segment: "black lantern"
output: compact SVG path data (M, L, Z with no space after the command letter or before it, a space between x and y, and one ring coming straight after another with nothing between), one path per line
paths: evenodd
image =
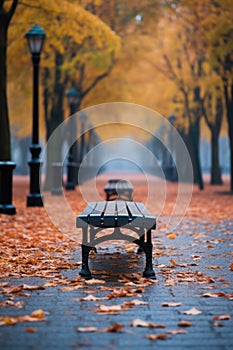
M28 43L31 54L33 66L33 109L32 132L32 144L30 148L31 156L31 161L28 162L30 169L30 193L27 197L27 206L31 207L38 206L43 206L42 197L40 193L40 171L41 161L39 156L41 151L41 148L39 144L39 129L38 125L39 117L39 68L40 56L43 46L46 35L44 31L40 26L36 24L33 28L26 33L25 37L28 41Z

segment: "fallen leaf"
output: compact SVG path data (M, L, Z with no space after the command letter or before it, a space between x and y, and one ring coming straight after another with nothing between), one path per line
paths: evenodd
M213 324L214 326L219 327L223 327L223 323L221 322L215 321Z
M214 269L215 270L220 269L220 266L214 265L210 265L212 266L206 266L207 269Z
M230 320L231 318L232 317L228 314L223 314L221 315L215 316L214 315L213 320L217 321L220 320Z
M185 330L181 329L173 329L175 330L171 330L165 331L168 333L173 335L180 334L184 334L189 333Z
M209 293L204 293L200 295L203 297L214 297L212 298L221 297L228 297L226 296L228 295L223 292L211 292Z
M29 291L37 290L44 290L45 288L44 286L38 285L40 286L35 285L31 285L23 284L22 287L23 290L31 290Z
M90 294L87 296L82 298L76 299L74 300L81 301L96 301L106 299L105 297L95 297L94 295Z
M180 302L164 302L160 305L163 307L175 307L182 306L182 303Z
M169 261L173 267L175 267L180 266L180 265L176 263L173 259L170 259Z
M182 312L184 313L182 314L193 315L197 315L202 313L203 312L199 310L194 307L190 309Z
M97 313L116 314L117 314L122 311L124 310L128 310L129 308L124 305L113 305L109 306L103 305L99 305L99 308L97 309L96 310Z
M232 262L229 267L231 271L232 270L233 272L233 262Z
M186 320L181 320L178 324L179 327L188 327L192 326L192 323L190 321Z
M106 328L104 328L97 331L99 332L108 332L115 333L120 331L124 326L125 325L121 324L115 323L117 324L114 324Z
M92 285L93 284L103 284L106 282L104 280L96 279L92 278L94 279L86 280L85 279L85 283L88 284Z
M45 314L49 314L48 313L41 309L36 309L38 310L34 310L30 315L32 317L39 319L44 319Z
M107 297L108 299L112 299L118 297L129 297L134 296L134 294L131 290L129 286L125 286L127 287L123 287L119 289L113 289L113 290Z
M85 332L89 333L94 332L98 332L102 333L109 332L116 333L120 331L124 326L123 324L119 324L117 323L105 328L99 328L90 326L86 327L78 327L76 330L79 332Z
M0 326L5 325L14 325L19 322L19 319L16 317L2 316L4 317L0 317Z
M162 334L152 334L145 337L149 339L152 340L165 340L167 339L167 335L164 333L160 333Z
M177 237L176 234L172 233L174 234L169 234L168 237L170 240L173 240Z
M131 306L146 305L150 303L146 302L140 300L134 299L134 300L127 302L123 303L126 305Z
M88 327L78 327L76 330L79 332L96 332L97 330L97 328L95 327L90 327L92 326Z
M129 253L134 253L135 251L135 246L130 245L132 246L129 245L125 247L125 250Z
M25 332L29 333L33 333L37 332L36 328L32 327L27 327L25 330Z
M139 319L134 319L130 324L131 327L137 327L154 328L165 328L166 326L167 325L161 324L157 324L150 322Z

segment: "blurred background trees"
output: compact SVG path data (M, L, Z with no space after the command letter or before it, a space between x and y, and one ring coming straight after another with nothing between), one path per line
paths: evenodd
M2 0L0 4L0 30L3 30L3 10L9 10L14 3L15 14L10 22L7 47L8 51L8 95L11 131L20 139L28 137L31 131L31 68L30 57L23 37L25 33L34 23L36 18L46 32L47 38L41 62L41 110L40 127L44 140L48 139L53 131L70 113L64 93L72 86L80 93L76 105L76 110L104 102L132 102L154 109L167 118L173 113L175 117L174 123L183 137L190 151L194 167L195 179L201 189L204 187L200 153L200 141L204 136L211 141L211 167L210 172L212 184L222 184L222 178L218 147L220 135L226 135L229 139L231 182L229 190L233 191L233 65L233 3L229 0L206 0L202 2L194 0L130 0L126 2L122 0L103 1L99 0L62 1L28 0L22 3ZM4 120L8 120L3 113L3 103L0 97L1 131ZM4 147L9 143L6 138L0 152L2 157ZM6 154L5 158L9 158L9 148Z

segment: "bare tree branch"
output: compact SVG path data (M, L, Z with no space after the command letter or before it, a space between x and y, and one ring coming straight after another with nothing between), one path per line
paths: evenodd
M104 72L96 77L93 81L81 94L81 96L82 98L86 96L98 83L100 81L105 78L105 77L109 75L110 71L111 72L114 65L114 57L113 59L112 57L112 62L108 69ZM113 53L112 56L113 57Z
M10 23L11 19L14 14L18 4L18 0L13 0L12 4L8 12L7 16L7 20L8 24Z

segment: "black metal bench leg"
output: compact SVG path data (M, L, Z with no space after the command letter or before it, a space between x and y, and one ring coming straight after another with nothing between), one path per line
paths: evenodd
M139 254L143 252L144 251L142 247L140 245L137 250L137 254ZM140 236L140 241L143 242L145 241L145 235L143 234L141 235Z
M88 246L83 244L81 245L82 251L82 266L81 270L79 274L86 279L91 279L92 277L89 267L88 262L89 255L90 251L94 248L92 246Z
M146 264L145 269L143 273L143 277L150 278L156 278L155 275L155 273L153 269L152 260L152 252L153 246L151 242L151 231L150 229L147 233L147 240L144 244L144 249L146 256Z

